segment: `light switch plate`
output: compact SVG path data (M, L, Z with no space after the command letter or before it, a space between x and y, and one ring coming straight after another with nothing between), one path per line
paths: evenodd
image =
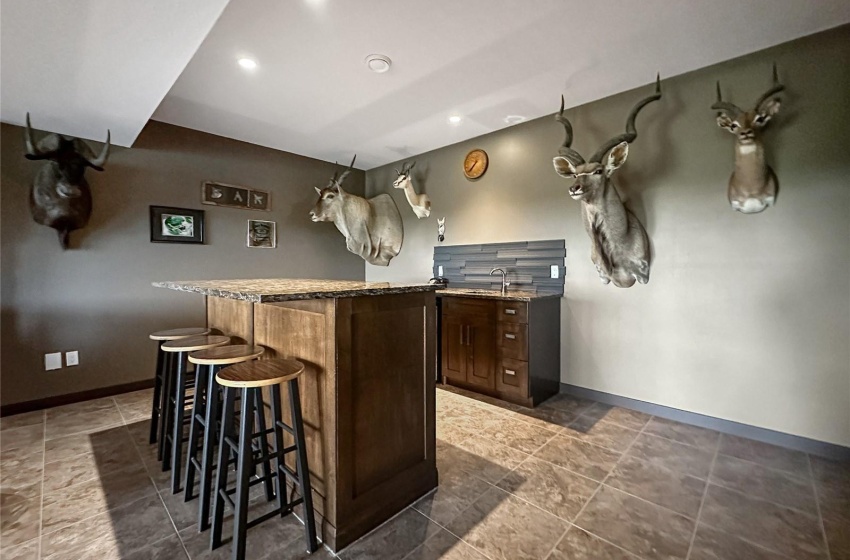
M75 366L79 365L79 351L71 351L66 353L65 358L67 366Z
M555 279L559 278L559 269L557 265L551 265L550 268L550 278Z
M55 353L49 353L45 354L44 362L46 371L61 369L62 365L62 352L57 352Z
M443 266L442 265L438 265L438 276L443 276L444 272Z

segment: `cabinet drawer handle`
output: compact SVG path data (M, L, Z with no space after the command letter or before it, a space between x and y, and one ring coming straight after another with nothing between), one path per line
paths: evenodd
M506 375L510 375L512 376L516 374L515 370L505 369L505 373Z
M509 315L516 315L517 311L516 309L505 309L504 312Z
M506 333L505 336L505 338L512 340L516 339L516 335L508 333Z

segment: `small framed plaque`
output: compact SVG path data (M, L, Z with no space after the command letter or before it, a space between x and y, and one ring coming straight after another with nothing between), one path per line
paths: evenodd
M182 208L155 206L150 206L150 241L166 243L187 243L204 244L204 211Z
M202 185L202 203L204 204L244 209L268 211L271 209L270 193L262 190L245 187L214 182L204 182Z
M247 247L252 248L276 248L276 223L272 221L258 220L248 220Z

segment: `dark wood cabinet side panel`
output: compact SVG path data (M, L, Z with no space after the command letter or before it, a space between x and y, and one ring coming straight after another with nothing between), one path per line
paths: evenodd
M433 293L341 298L337 303L338 385L338 487L336 548L342 548L390 517L436 486L435 431L436 307Z
M561 298L547 298L533 301L529 303L529 388L534 407L538 405L550 397L558 393L560 389L561 357L560 322L561 312Z

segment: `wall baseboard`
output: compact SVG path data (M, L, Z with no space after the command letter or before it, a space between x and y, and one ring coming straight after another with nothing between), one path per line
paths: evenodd
M747 438L841 461L850 461L850 447L830 443L714 417L608 393L569 384L561 383L561 392L575 396L629 409L696 426L710 429L723 433Z
M2 417L49 408L126 393L150 388L154 386L154 378L118 385L40 399L18 403L4 405L0 406L0 417Z

